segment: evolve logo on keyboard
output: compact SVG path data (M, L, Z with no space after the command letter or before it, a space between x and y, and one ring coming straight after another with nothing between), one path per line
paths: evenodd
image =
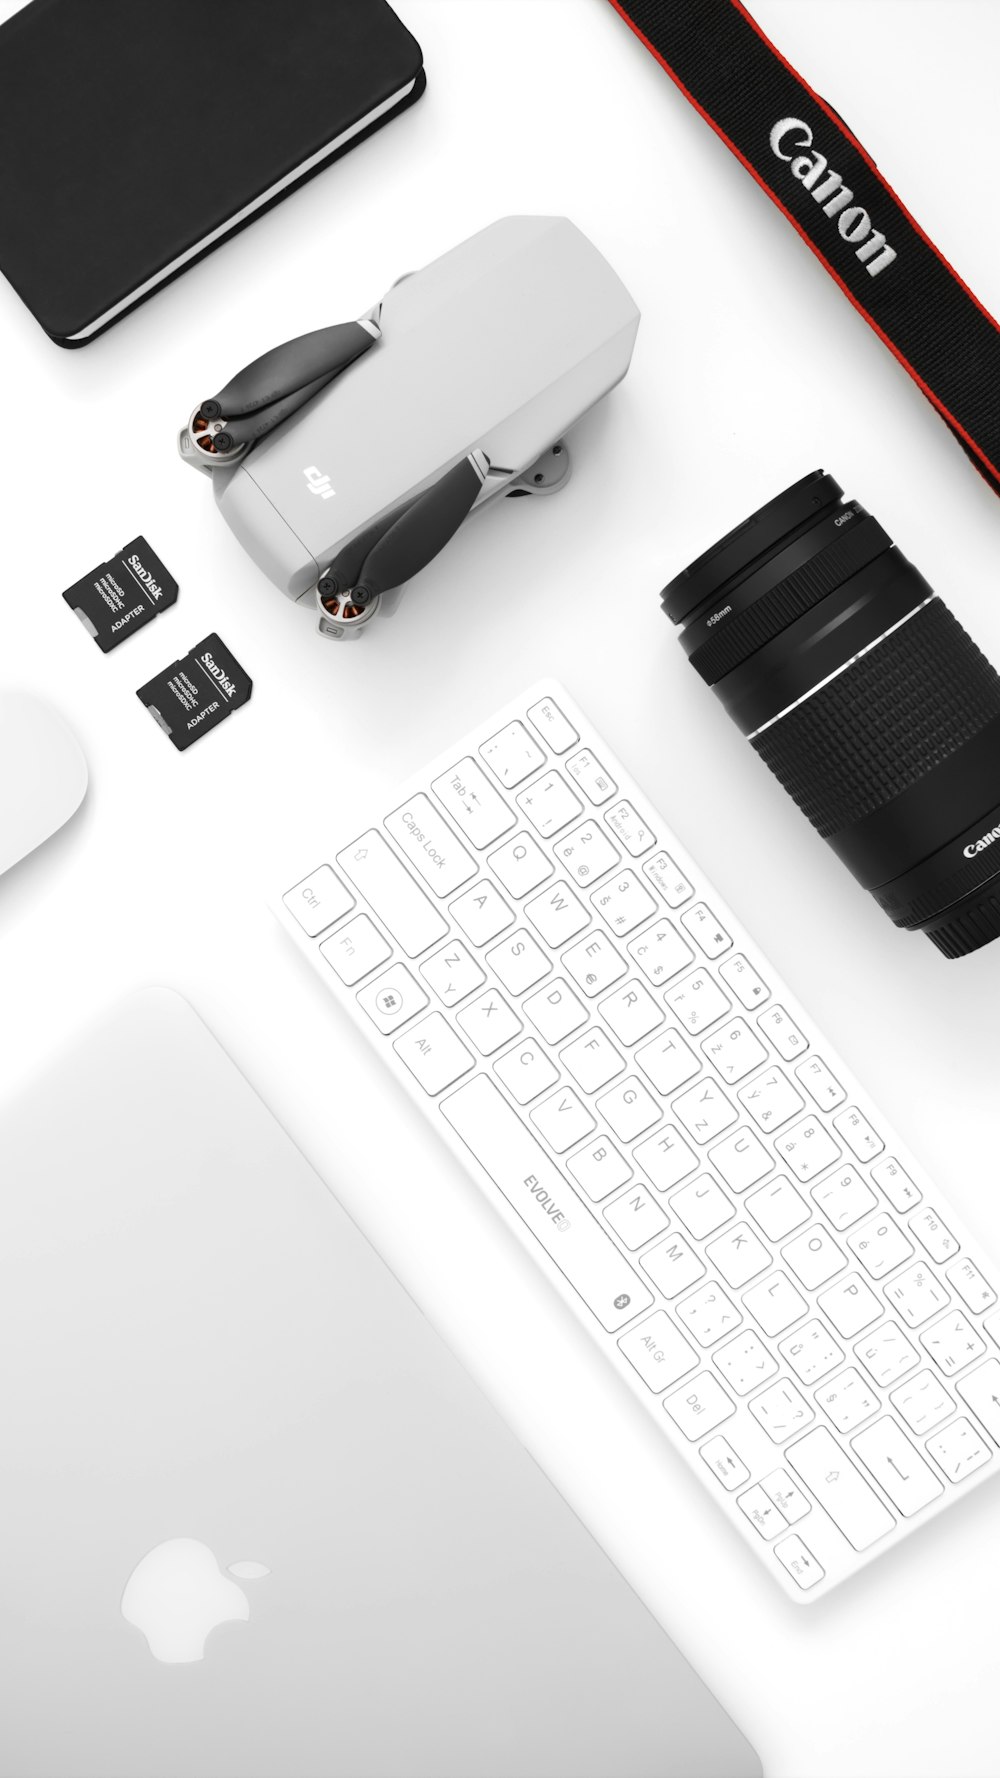
M929 1181L666 827L558 685L542 685L458 743L346 844L337 840L279 900L286 927L647 1410L792 1599L814 1599L1000 1468L1000 1321L991 1270Z

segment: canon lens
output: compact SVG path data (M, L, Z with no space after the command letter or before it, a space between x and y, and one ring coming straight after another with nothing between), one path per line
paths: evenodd
M661 598L693 665L822 837L899 927L924 931L947 958L966 955L1000 935L1000 678L955 618L880 525L824 471L815 471L769 502L671 581Z

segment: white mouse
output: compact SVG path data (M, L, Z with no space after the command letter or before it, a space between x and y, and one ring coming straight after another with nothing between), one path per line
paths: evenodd
M0 689L0 875L28 855L68 822L82 803L89 782L86 760L71 730L50 706L24 692Z

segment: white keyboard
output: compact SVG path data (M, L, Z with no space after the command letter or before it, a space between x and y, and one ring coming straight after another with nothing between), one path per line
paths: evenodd
M657 814L558 684L538 686L441 757L356 833L341 835L279 899L281 916L324 980L443 1136L632 1391L791 1598L812 1601L999 1469L1000 1320L991 1264Z

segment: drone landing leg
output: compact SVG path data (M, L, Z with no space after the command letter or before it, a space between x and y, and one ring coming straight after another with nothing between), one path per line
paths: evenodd
M571 461L566 445L560 440L543 453L535 462L509 485L505 498L554 493L565 485L571 473Z

